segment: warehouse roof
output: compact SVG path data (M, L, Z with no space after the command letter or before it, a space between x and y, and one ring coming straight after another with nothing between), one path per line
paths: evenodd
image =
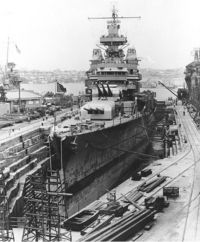
M26 100L41 99L42 96L39 94L32 91L26 90L21 90L20 93L21 100ZM19 90L17 89L15 90L8 90L6 93L6 98L7 96L8 101L17 100L19 99Z

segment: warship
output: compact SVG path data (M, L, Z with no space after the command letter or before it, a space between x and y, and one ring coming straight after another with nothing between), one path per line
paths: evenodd
M55 127L51 136L53 147L57 154L58 166L64 171L63 175L66 183L67 189L73 188L76 190L85 184L88 184L91 177L95 177L100 171L106 171L112 167L115 168L114 172L108 177L107 190L137 161L142 161L138 157L144 152L149 142L147 125L150 125L154 118L154 113L156 106L155 93L148 91L140 92L140 80L143 78L138 69L139 62L135 48L128 48L127 36L119 34L120 24L120 18L126 18L118 16L117 11L113 8L111 17L104 17L101 19L107 19L107 26L108 34L104 35L100 37L100 45L94 49L89 70L86 73L87 77L85 81L85 97L87 101L80 108L74 116L67 117L67 120ZM129 154L134 156L131 160L124 159L123 156ZM126 54L123 50L127 48Z
M185 71L185 79L187 86L188 93L187 94L187 99L189 99L189 101L197 111L200 107L200 87L199 83L200 73L200 49L195 49L194 54L194 61L187 65Z

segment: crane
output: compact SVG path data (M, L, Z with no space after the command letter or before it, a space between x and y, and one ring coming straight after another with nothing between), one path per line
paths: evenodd
M163 86L168 90L174 95L178 98L178 95L175 93L170 89L163 83L160 81L157 82Z

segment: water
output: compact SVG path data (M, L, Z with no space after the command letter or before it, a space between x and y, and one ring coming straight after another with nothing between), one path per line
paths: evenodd
M21 86L21 88L27 90L31 90L42 95L49 91L50 92L55 92L56 88L56 83L51 83L47 84L41 83L43 84L36 84L32 83L28 84L26 83L22 83ZM141 88L141 91L145 90L149 90L153 92L156 92L156 99L159 100L167 100L169 96L170 97L175 98L175 97L170 91L163 87L160 87L156 88ZM62 84L67 90L67 94L79 95L80 93L84 93L85 88L83 82L79 82L81 83L62 83ZM172 90L176 93L177 93L177 90Z
M155 98L159 101L167 100L170 96L171 97L174 99L176 98L175 95L170 92L170 91L163 87L158 87L156 88L141 88L141 91L148 90L153 91L151 92L156 92L156 96ZM170 89L176 94L177 94L177 89Z
M56 90L56 83L50 83L46 84L44 83L40 84L28 83L21 83L21 89L34 91L35 92L40 94L43 95L47 92L55 92ZM62 83L62 84L67 90L67 94L70 95L68 94L78 95L79 93L83 93L85 89L83 81L79 83Z

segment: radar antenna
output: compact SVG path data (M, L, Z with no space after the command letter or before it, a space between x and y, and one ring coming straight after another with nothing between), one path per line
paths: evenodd
M112 17L88 17L89 20L98 19L112 19L115 24L116 22L116 20L119 19L141 19L141 16L127 16L129 17L118 16L117 12L114 6L112 12Z

